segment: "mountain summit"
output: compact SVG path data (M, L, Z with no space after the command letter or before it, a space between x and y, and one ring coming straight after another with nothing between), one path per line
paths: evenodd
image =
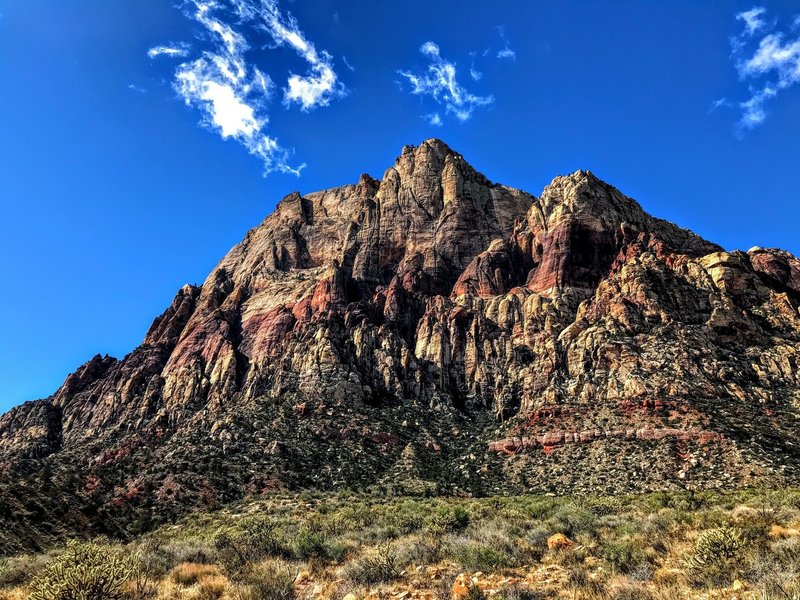
M10 533L0 541L0 553L45 545L56 535L90 530L117 535L144 530L189 510L275 490L342 487L379 489L398 493L607 492L796 483L800 478L800 448L795 443L800 414L800 261L784 251L758 248L730 253L686 230L648 215L639 204L586 171L556 178L538 197L488 180L440 140L427 140L417 147L407 146L379 181L363 174L356 184L304 195L292 193L220 261L201 287L185 286L151 327L141 345L123 359L96 356L70 376L51 397L18 406L0 418L0 525Z

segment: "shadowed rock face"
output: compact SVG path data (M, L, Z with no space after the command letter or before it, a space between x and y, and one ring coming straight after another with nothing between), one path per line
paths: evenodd
M405 492L525 490L587 492L796 482L800 458L795 442L800 402L800 261L784 251L758 248L730 253L688 231L650 216L635 202L586 171L555 179L538 197L488 181L441 141L431 140L406 148L379 181L364 174L357 184L305 195L291 193L218 264L201 287L185 286L147 334L142 345L122 360L98 356L75 372L52 397L15 408L0 420L0 501L13 507L39 480L60 499L58 513L67 530L91 528L111 533L144 528L192 508L282 488L378 485ZM48 528L29 515L31 539L0 542L0 552L46 539ZM41 515L57 510L42 499Z

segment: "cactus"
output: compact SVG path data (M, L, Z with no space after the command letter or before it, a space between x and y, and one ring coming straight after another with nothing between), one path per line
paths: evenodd
M124 596L124 586L132 572L132 565L130 560L118 553L110 551L99 544L92 542L86 543L70 542L63 554L49 564L31 583L29 600L121 600Z
M746 545L746 541L740 529L724 526L717 528L709 529L701 532L695 543L692 554L685 560L687 569L699 580L728 581L738 569L741 558Z

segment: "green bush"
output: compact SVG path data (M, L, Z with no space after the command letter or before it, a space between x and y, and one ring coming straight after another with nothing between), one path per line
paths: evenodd
M9 588L25 584L29 581L46 566L50 559L47 555L34 555L14 558L0 559L0 589Z
M167 574L179 564L186 563L213 564L217 559L217 554L212 548L196 539L182 540L174 540L167 542L154 538L148 538L141 542L136 548L137 561L140 569L145 576L157 578Z
M259 519L246 521L240 525L242 531L237 533L222 532L215 539L214 543L219 561L227 573L233 577L237 576L252 565L265 558L286 556L290 553L283 540L279 535L277 524L270 520Z
M294 587L294 573L288 565L278 560L272 560L253 567L243 575L234 597L238 600L290 600L295 598Z
M347 548L339 544L331 543L323 534L306 529L302 529L297 535L295 542L295 552L298 557L304 560L315 558L325 559L337 561L343 557Z
M460 505L454 506L446 506L439 509L433 513L426 522L425 526L425 530L430 533L437 535L450 532L456 532L463 531L470 524L470 517L467 511Z
M619 540L609 540L604 543L601 548L601 557L607 561L614 571L626 575L630 574L648 565L649 561L642 543L632 539L621 539Z
M572 503L568 503L559 508L548 521L548 525L553 532L561 532L570 537L574 537L579 534L596 534L598 517L591 509L584 506Z
M585 567L581 566L575 566L569 573L568 578L569 586L574 589L579 590L582 598L607 598L607 592L604 580L589 573Z
M120 600L125 597L123 588L132 571L131 560L118 552L110 550L94 542L86 543L70 542L63 554L55 559L31 581L29 600Z
M374 554L364 556L349 563L344 570L344 575L347 580L356 585L370 586L395 580L399 577L400 572L398 556L394 547L387 543Z
M475 571L491 572L500 569L514 566L515 561L506 552L475 542L467 542L454 545L452 552L454 560L459 563L463 569Z

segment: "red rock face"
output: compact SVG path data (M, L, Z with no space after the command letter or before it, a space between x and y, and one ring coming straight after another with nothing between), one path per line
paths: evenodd
M425 478L471 489L542 489L553 484L552 467L563 464L557 490L567 490L610 467L596 453L619 465L630 459L653 467L635 478L632 469L603 478L609 491L681 485L737 485L761 476L786 480L798 476L800 456L793 443L800 403L800 261L784 251L759 249L728 253L688 231L646 214L636 202L585 171L557 178L537 197L487 180L440 140L406 148L379 181L364 174L357 184L309 194L291 193L219 263L200 288L185 286L147 334L142 345L122 360L96 357L75 372L51 398L19 407L0 418L0 463L6 470L37 469L30 460L67 461L77 456L79 465L125 465L128 475L87 473L101 482L92 489L137 489L136 503L151 497L237 497L246 489L373 482L388 478ZM425 456L437 466L408 476L410 456ZM213 475L241 467L241 487ZM457 466L462 455L474 455L487 469ZM178 481L189 468L198 470L196 481Z

